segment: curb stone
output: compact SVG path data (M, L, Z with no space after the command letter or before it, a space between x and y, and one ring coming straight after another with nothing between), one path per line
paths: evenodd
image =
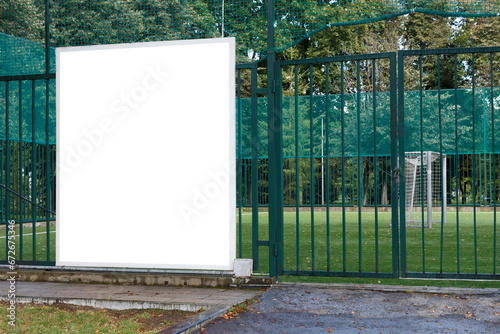
M149 302L150 301L134 301L103 299L75 298L63 298L37 297L23 296L16 298L16 303L21 304L45 304L49 305L60 304L68 304L78 306L82 306L106 309L119 310L117 311L132 309L154 309L194 312L211 307L208 305L203 304L181 303ZM6 296L0 296L0 301L8 302L11 300Z
M191 334L197 332L204 326L215 319L222 317L230 308L230 306L218 305L208 309L181 322L156 333L157 334Z

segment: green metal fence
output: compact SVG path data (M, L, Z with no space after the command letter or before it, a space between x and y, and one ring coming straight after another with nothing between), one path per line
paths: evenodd
M499 260L497 254L498 239L496 209L500 188L498 176L500 158L495 150L500 144L494 130L500 119L500 76L494 64L500 59L497 48L403 51L399 52L399 115L390 115L396 106L394 77L389 75L396 68L391 55L372 55L279 62L279 89L281 117L283 185L281 192L284 209L281 255L283 259L281 275L303 275L382 277L473 278L497 279ZM254 270L262 272L269 270L268 235L270 220L267 211L269 200L268 131L266 113L265 89L256 88L257 67L253 66L253 91L246 96L238 89L238 152L239 257L254 257ZM451 64L454 88L442 84L442 67ZM434 170L424 168L427 153L438 163ZM309 85L306 90L296 90L301 80ZM428 172L440 176L436 181L426 176ZM414 199L410 219L408 198ZM409 166L411 159L419 161L413 170ZM390 155L395 145L399 145L396 157ZM398 127L399 141L394 138L394 126ZM433 75L436 85L426 84ZM416 180L407 179L412 171Z
M414 171L415 177L420 179L413 191L408 185L408 181L402 173L400 179L400 218L401 276L406 277L451 278L499 278L497 248L499 239L496 209L499 196L498 167L499 138L496 133L500 118L500 74L498 67L500 47L488 48L424 50L399 51L399 105L398 109L399 131L399 156L400 168ZM420 228L407 229L407 213L410 206L408 192L419 193L422 198L427 185L423 173L429 170L424 168L424 153L433 151L437 161L443 161L437 172L442 176L432 188L437 189L438 200L434 207L429 209L432 203L425 200L420 201L418 211ZM425 214L439 217L438 222L428 229ZM408 159L408 152L417 153L417 160ZM417 92L408 92L408 85Z
M0 263L10 263L13 258L16 264L37 265L55 265L55 230L53 226L55 218L55 171L56 167L55 126L55 104L54 85L55 74L43 75L0 77L0 100L5 102L0 106L2 130L0 128L0 145L2 151L0 172L2 209L0 216L1 225L4 229L0 241L0 247L6 251L1 253ZM14 250L10 248L9 230L7 226L9 222L15 222L16 245Z
M0 106L1 222L16 220L20 246L16 262L20 264L55 264L55 232L49 223L55 219L55 126L54 47L67 46L230 36L236 36L238 62L236 82L237 106L237 149L238 257L254 258L254 271L272 274L389 277L498 278L497 233L496 208L499 194L497 126L500 96L499 48L403 51L397 54L382 54L275 62L277 53L326 27L375 21L413 12L465 17L495 16L500 11L497 1L419 2L384 1L368 4L357 2L327 2L251 1L94 1L21 0L0 2ZM8 229L0 238L1 263L8 263ZM413 199L410 223L407 195ZM399 92L396 87L396 67L399 71ZM435 182L428 173L441 176Z

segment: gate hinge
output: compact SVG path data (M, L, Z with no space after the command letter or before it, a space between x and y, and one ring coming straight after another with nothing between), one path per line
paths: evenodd
M394 169L393 172L393 179L394 177L397 181L399 179L400 169L399 167L398 167Z
M274 246L274 256L276 256L277 258L280 248L280 243L275 243Z
M277 89L280 89L280 85L278 81L276 80L272 80L272 84L271 89L272 93L276 94L275 93L279 90Z

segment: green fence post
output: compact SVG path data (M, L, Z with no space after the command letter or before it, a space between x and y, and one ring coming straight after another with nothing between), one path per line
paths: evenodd
M392 206L393 248L393 265L399 264L397 258L399 252L397 241L399 237L400 243L400 253L401 269L398 265L393 271L398 275L400 270L403 277L407 276L406 259L406 228L405 205L404 162L405 153L404 130L404 51L398 51L398 102L397 115L395 109L393 114L393 105L392 101L394 92L391 88L391 167L393 171L392 190L391 198ZM398 184L399 186L399 205L400 215L399 220L401 223L399 236L398 235L399 221L398 223L397 205L393 204L398 201ZM399 155L395 152L397 143L399 146ZM391 73L396 70L391 68Z
M22 120L22 101L23 99L22 82L20 79L18 82L18 113L19 111L18 120L18 141L17 154L18 170L16 171L17 177L17 188L19 193L23 196L23 182L22 167L23 154L22 149L23 145ZM23 215L24 210L21 199L16 197L17 207L17 214L19 226L19 250L15 250L19 252L19 260L23 261L23 239L24 234L23 227Z
M37 218L36 214L37 210L36 206L34 204L36 201L36 176L37 178L36 167L37 163L36 156L36 139L35 134L36 126L35 128L36 120L36 100L35 96L36 88L36 81L32 79L32 121L31 156L31 176L34 181L31 185L31 197L33 202L31 206L32 222L32 243L33 255L32 260L36 262L36 226Z
M46 186L45 193L46 198L45 203L46 208L45 212L46 218L46 261L50 261L50 173L50 158L49 135L50 96L50 80L46 78L46 98L45 102L46 106L46 122L45 126L46 146L45 164L46 178L45 182ZM45 0L45 45L46 67L46 74L50 75L50 34L49 30L50 24L50 7L49 0Z
M252 203L252 247L253 269L258 271L259 267L259 250L258 246L259 232L259 219L258 215L259 213L258 208L259 204L258 195L258 161L259 157L258 144L258 111L257 102L258 104L257 95L257 64L251 68L251 122L252 142L251 179L252 191L251 195Z
M282 196L281 192L283 183L282 178L282 172L281 127L282 129L280 102L278 99L276 92L281 90L277 83L279 80L281 69L276 66L276 59L274 35L274 0L268 0L267 17L268 38L267 71L268 109L268 139L269 173L269 274L276 277L281 274L283 267L282 239L283 221Z

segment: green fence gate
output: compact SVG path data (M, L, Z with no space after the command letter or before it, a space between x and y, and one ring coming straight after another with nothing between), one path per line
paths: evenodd
M397 126L396 53L379 54L335 57L318 59L281 61L276 64L276 98L279 102L282 144L279 160L283 165L282 180L283 224L275 229L281 232L275 245L269 241L269 224L276 223L268 217L269 171L268 161L269 133L274 130L267 125L267 99L258 95L267 93L267 89L257 89L257 65L246 66L248 73L243 75L244 66L238 67L237 109L238 205L238 256L253 257L255 271L267 272L269 259L276 256L281 275L398 277L398 223L397 179L391 174L397 173ZM242 97L242 77L251 77L251 90Z
M500 239L497 227L497 206L499 195L499 159L500 137L496 134L500 125L500 47L480 48L399 51L398 58L399 82L398 88L399 152L400 169L406 172L400 174L400 221L401 277L440 278L469 278L500 279L497 269L500 263L497 253L497 246Z
M388 201L382 206L379 198L382 193L383 177L389 183L395 182L390 171L396 170L396 142L397 124L394 120L389 127L384 126L396 118L396 53L336 57L323 59L278 61L278 74L282 89L281 96L284 173L283 180L284 190L291 194L284 204L293 208L292 212L285 212L283 231L284 275L358 276L377 277L396 277L398 269L397 224L390 224L397 221L396 187L392 185ZM283 87L295 87L288 90Z
M389 53L302 60L285 60L276 62L275 88L280 118L280 155L275 157L282 165L280 198L283 214L280 221L269 217L268 208L276 203L270 200L270 179L273 175L269 166L269 133L276 130L268 125L267 89L258 88L258 68L255 64L239 66L237 81L238 235L238 257L253 258L255 272L268 273L275 260L278 275L499 279L496 267L500 264L497 255L498 238L496 210L499 194L499 155L495 129L500 126L500 81L498 48L474 48L407 51ZM268 231L277 231L277 236L270 236Z

